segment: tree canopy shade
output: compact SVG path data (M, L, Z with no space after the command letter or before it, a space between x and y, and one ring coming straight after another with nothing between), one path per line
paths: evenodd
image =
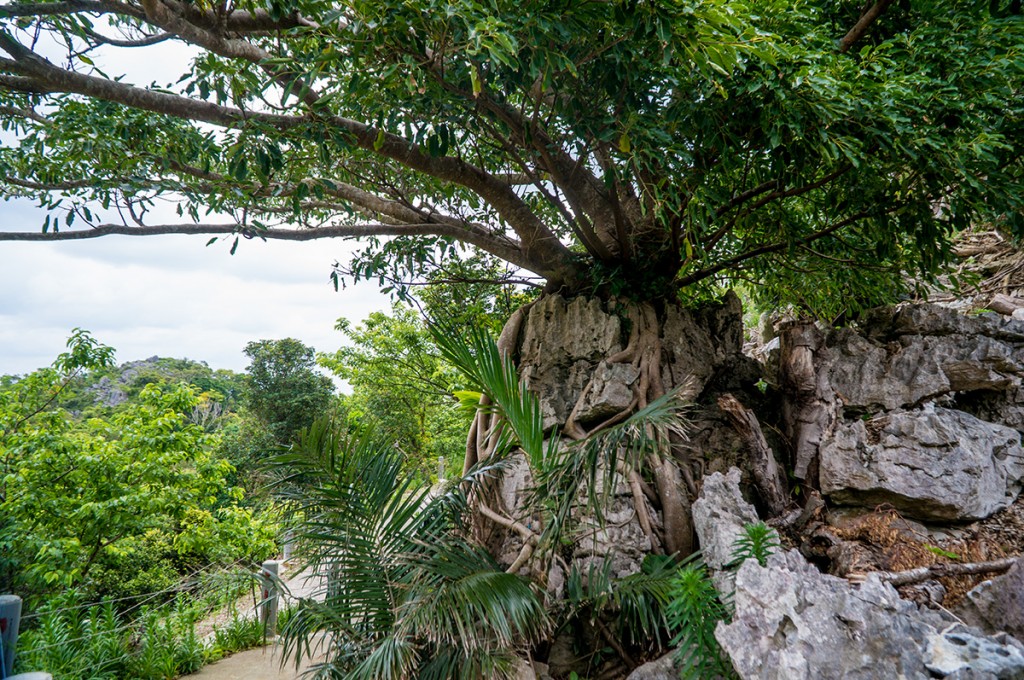
M942 263L950 234L979 218L1020 230L1024 92L1024 27L1019 0L879 0L865 9L861 0L662 0L591 2L436 0L274 0L270 3L163 0L7 1L0 9L0 118L18 142L0 151L0 192L37 199L52 212L38 234L0 232L0 239L72 239L114 234L205 233L250 238L374 237L349 269L355 277L413 279L431 262L458 257L463 243L543 277L551 288L648 298L739 280L754 281L765 298L820 309L837 296L871 303L909 271L934 272ZM145 60L149 47L168 40L192 45L197 55L177 83L140 86L119 79L104 61L114 52ZM180 224L151 224L146 212L161 195L179 200Z

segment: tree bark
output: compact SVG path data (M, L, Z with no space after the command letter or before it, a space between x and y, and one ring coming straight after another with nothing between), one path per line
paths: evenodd
M743 406L732 394L725 394L718 398L718 405L726 414L747 445L752 455L752 470L757 490L772 516L777 517L783 513L788 503L788 497L784 476L780 471L774 453L767 443L755 413Z

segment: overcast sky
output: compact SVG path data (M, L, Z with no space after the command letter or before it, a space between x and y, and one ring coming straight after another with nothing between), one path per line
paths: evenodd
M166 236L140 238L113 236L94 240L51 243L0 242L0 374L21 374L52 363L74 327L89 329L98 340L117 349L118 362L156 355L205 361L212 367L243 370L248 362L241 351L249 340L294 337L325 352L338 348L343 338L333 327L338 316L360 321L373 310L390 308L388 299L370 282L336 292L328 279L333 261L344 258L352 245L340 240L302 243L243 241L234 256L229 255L230 241L206 247L207 237ZM39 230L43 215L29 203L0 202L0 230Z
M335 292L329 280L332 262L345 259L355 244L338 240L306 243L243 241L234 256L229 255L230 240L205 247L208 237L165 236L144 238L115 236L92 240L48 244L0 242L0 374L22 374L53 362L74 327L89 329L98 340L116 349L119 363L156 355L205 361L212 367L243 370L248 363L241 351L249 340L294 337L324 352L338 348L342 335L333 329L338 316L360 321L372 311L391 307L372 282ZM112 49L90 55L107 74L121 73L129 83L172 85L184 71L193 51L175 43L166 43L137 52ZM27 201L0 202L0 231L39 231L45 214ZM168 208L165 218L155 215L152 224L179 221ZM44 49L58 63L60 53Z

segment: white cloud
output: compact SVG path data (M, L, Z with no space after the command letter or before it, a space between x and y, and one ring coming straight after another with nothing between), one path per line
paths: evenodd
M276 243L244 242L233 257L221 246L206 248L204 238L164 236L143 238L107 237L93 241L50 243L0 242L0 374L23 373L50 363L61 350L72 327L88 328L99 341L117 348L119 362L156 355L201 359L216 368L244 369L247 362L241 350L250 339L294 337L323 351L334 350L343 339L332 327L339 316L360 320L373 311L389 307L389 301L370 283L335 292L328 279L332 261L345 257L349 246L341 242ZM10 228L4 209L0 204L0 221ZM22 228L37 229L34 222Z
M56 243L0 242L0 374L21 374L52 363L73 327L89 329L98 340L117 349L118 362L158 355L203 360L215 368L244 369L248 361L241 351L250 340L293 337L326 352L339 347L343 337L332 328L339 316L361 321L372 311L388 308L390 303L370 282L336 293L328 280L333 261L346 259L354 244L339 241L297 243L242 241L234 257L229 254L231 239L206 247L207 237L166 236L142 238L116 237ZM91 55L108 74L123 73L127 83L168 85L176 82L197 50L171 42L147 50L145 60L134 59L129 51L110 48ZM27 200L0 202L0 231L38 231L46 215ZM180 222L170 204L161 204L147 220L151 224ZM47 55L60 61L62 53L48 46Z

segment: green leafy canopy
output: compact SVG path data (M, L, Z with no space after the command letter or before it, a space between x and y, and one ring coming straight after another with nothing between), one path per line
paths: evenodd
M205 2L129 1L118 3L8 2L0 11L0 123L17 141L0 149L0 194L35 198L50 211L40 234L0 233L0 238L65 239L109 234L200 233L232 239L232 252L243 237L305 239L346 236L369 238L367 248L341 271L404 290L435 267L473 258L469 246L568 290L646 297L703 294L745 280L763 301L793 303L823 313L872 304L898 293L905 272L934 274L949 256L949 237L975 220L1021 231L1024 26L1018 2L933 0L877 4L885 11L862 18L860 1L708 0L572 3L453 0L275 0L268 7L243 0L227 10ZM167 41L190 45L196 55L177 82L130 86L113 71L116 54L129 49L136 60ZM158 225L149 214L162 196L177 201L180 223ZM67 60L38 52L40 34L67 52Z

